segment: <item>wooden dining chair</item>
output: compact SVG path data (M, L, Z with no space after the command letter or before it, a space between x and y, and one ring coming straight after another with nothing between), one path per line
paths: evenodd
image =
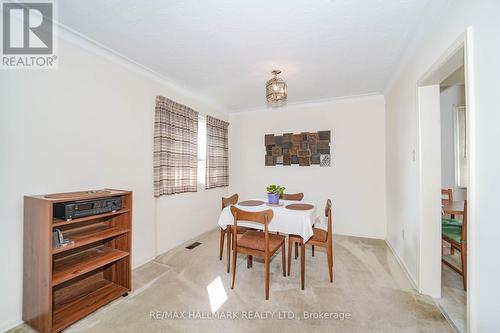
M280 195L280 199L294 201L302 201L304 195L301 191L300 193L296 193L290 194L284 193ZM297 259L299 251L298 248L299 247L297 243L295 246L295 259Z
M333 282L333 249L332 226L332 207L331 200L328 198L325 208L325 215L327 222L327 230L325 230L313 227L313 236L304 244L308 245L324 247L326 251L330 282ZM297 235L289 235L288 246L288 275L290 275L291 261L291 253L292 245L297 243L301 245L301 289L304 290L305 278L305 248L302 237Z
M285 243L285 236L273 234L269 234L268 225L271 221L273 217L273 211L270 209L258 212L250 212L241 210L234 206L230 208L234 218L233 233L233 247L232 270L232 280L231 289L234 289L236 269L236 261L238 253L244 254L252 261L253 256L263 257L265 264L265 299L269 300L270 266L271 257L281 248L282 254L282 260L283 276L286 276ZM238 231L238 221L249 221L262 224L265 232L259 232L255 230L251 230L247 231L238 239L237 235Z
M219 259L222 260L224 244L225 237L226 233L228 235L227 240L227 272L230 273L230 267L231 245L231 241L232 235L231 230L231 226L227 226L226 230L220 228L220 242L219 255ZM222 210L227 207L232 205L237 204L239 197L237 193L227 198L222 197ZM249 230L250 228L240 227L238 231L241 234Z
M450 187L449 189L442 189L441 192L442 205L450 205L453 201L453 191Z
M452 205L453 201L453 190L450 188L446 189L441 189L441 194L442 206ZM444 217L445 213L443 212L442 211L443 216L442 223L443 224L447 223ZM450 246L450 252L453 256L454 252L454 248ZM455 214L451 214L448 216L452 219L455 219Z
M452 204L454 200L453 195L453 189L449 188L447 189L442 189L441 192L441 196L442 204L443 206ZM455 214L451 214L450 216L451 218L455 218Z
M280 195L280 199L284 200L295 201L300 201L303 199L304 195L301 191L300 193L296 193L290 194L284 193ZM296 255L298 255L298 247L296 247ZM276 233L279 234L279 232Z
M303 193L299 193L289 194L284 193L280 195L280 198L284 200L296 201L300 201L303 199L304 195Z
M442 224L442 240L449 243L452 249L460 250L461 256L461 270L454 265L446 260L442 257L442 262L462 276L464 290L466 290L467 284L467 200L465 200L463 212L462 221L451 219L443 219Z

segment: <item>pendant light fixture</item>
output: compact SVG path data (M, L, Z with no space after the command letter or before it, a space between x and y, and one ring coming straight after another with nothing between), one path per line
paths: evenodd
M282 79L277 76L282 72L279 70L273 70L271 73L275 76L266 82L266 98L269 103L274 104L280 104L285 102L287 98L287 86L286 82Z

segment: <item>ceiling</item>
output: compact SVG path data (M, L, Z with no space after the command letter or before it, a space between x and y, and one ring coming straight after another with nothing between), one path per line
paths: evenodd
M275 68L281 69L288 85L289 103L294 103L382 92L388 83L400 60L402 53L422 19L440 1L416 0L266 0L241 1L227 0L210 1L185 0L181 1L93 0L65 0L59 2L59 20L65 25L160 74L175 83L231 112L266 107L264 83L271 77L270 71Z

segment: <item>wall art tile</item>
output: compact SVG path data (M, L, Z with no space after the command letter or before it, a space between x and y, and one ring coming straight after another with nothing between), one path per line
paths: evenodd
M265 165L268 166L282 165L287 166L297 164L301 166L320 165L322 167L327 167L331 166L331 130L314 132L284 133L281 135L269 134L265 135L265 142L266 152Z

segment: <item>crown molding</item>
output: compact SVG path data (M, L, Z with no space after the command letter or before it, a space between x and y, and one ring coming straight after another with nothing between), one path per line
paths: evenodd
M275 107L267 106L263 107L230 112L230 116L235 115L255 113L266 112L280 112L284 110L291 110L305 107L325 105L326 104L338 104L342 103L359 101L370 100L384 100L385 96L380 93L368 93L366 94L352 95L329 98L322 99L308 100L290 103L279 107Z
M187 98L193 100L201 105L222 113L228 114L228 111L210 99L195 93L173 81L161 74L138 62L107 46L59 22L54 22L58 27L58 37L66 41L76 45L98 56L100 56L133 72L141 75L148 79L161 84Z

